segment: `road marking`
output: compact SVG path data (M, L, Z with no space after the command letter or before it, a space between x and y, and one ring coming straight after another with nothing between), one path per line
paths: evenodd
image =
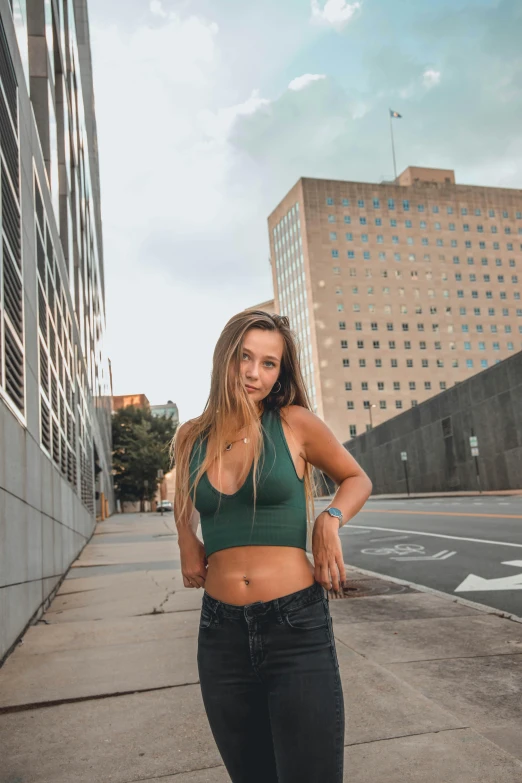
M390 554L405 555L414 552L420 553L425 551L424 546L419 544L397 544L393 547L368 548L360 550L362 554L379 555L392 555Z
M452 556L456 554L456 551L441 550L443 551L431 556L417 556L395 557L389 558L393 560L412 561L439 561L447 559Z
M391 540L399 540L404 539L409 537L405 535L397 535L395 536L389 536L370 539L370 542L381 542Z
M350 527L369 530L375 530L400 533L406 533L412 535L418 535L431 537L444 538L459 541L466 541L484 544L488 544L512 547L522 548L522 542L521 544L483 539L479 539L466 537L454 536L446 534L439 534L422 531L418 531L401 529L394 529L385 527L381 527L362 525L355 525L351 523L348 523Z
M472 517L497 518L522 519L522 515L500 513L494 514L479 512L481 513L459 512L431 511L416 511L404 509L405 510L379 509L367 509L363 508L360 513L385 514L394 514L398 513L405 514L421 515L442 516L455 516Z
M456 588L454 592L480 591L509 590L522 590L522 573L514 575L489 579L473 574L469 574L460 585ZM522 560L515 560L513 561L503 561L502 565L510 565L516 567L522 567Z

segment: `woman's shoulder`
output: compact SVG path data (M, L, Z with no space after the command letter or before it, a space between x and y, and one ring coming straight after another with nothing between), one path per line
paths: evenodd
M284 407L280 409L280 415L290 426L299 427L307 427L318 417L312 411L300 405L293 404Z

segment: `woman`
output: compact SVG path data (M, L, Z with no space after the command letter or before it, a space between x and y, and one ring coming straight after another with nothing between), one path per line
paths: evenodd
M198 665L203 701L216 744L233 783L341 783L343 776L344 703L326 590L339 592L346 576L338 529L359 511L371 492L370 480L329 429L310 409L288 318L252 310L235 315L225 327L215 347L210 395L201 416L182 425L175 439L176 482L175 509L184 586L204 589L198 637ZM308 509L313 509L312 466L326 473L339 487L331 505L316 518L312 536L313 567L306 554ZM204 543L195 535L200 521Z

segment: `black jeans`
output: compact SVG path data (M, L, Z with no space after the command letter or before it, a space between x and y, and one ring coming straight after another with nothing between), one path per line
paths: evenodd
M327 593L317 581L309 587L267 602L257 602L241 606L223 603L205 592L203 596L198 643L198 664L203 702L215 741L233 783L343 783L344 703Z

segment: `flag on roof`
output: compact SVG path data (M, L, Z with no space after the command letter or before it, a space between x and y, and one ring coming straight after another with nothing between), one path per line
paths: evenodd
M390 109L390 116L393 118L402 118L402 115L396 111L394 111Z

